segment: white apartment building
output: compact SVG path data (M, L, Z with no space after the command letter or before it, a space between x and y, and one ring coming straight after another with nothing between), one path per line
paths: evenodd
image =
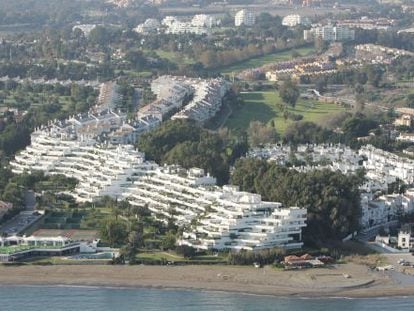
M167 28L166 33L173 34L178 34L191 33L197 35L204 35L209 34L209 29L204 26L194 25L190 22L177 21L172 24Z
M296 14L286 15L282 20L282 25L289 27L294 27L299 25L303 25L305 26L310 25L310 21L309 18Z
M166 27L169 27L174 23L179 21L177 17L171 16L166 16L161 22L162 25Z
M398 137L396 139L400 141L413 142L414 142L414 133L400 133Z
M210 33L209 28L212 28L215 22L215 18L205 15L195 15L191 21L185 21L173 16L168 16L163 19L161 23L164 27L165 33L174 34L179 34L190 33L198 35L205 35Z
M214 16L203 14L199 14L194 16L191 20L186 20L173 16L167 16L160 22L155 19L148 19L143 23L137 26L134 30L138 33L145 34L154 33L160 31L164 31L168 34L179 34L190 33L198 35L206 35L210 33L210 29L220 24L220 20L216 19Z
M376 190L387 190L387 186L398 179L409 185L414 185L414 160L399 156L395 154L381 150L370 145L362 146L357 153L348 147L341 145L299 145L296 150L292 150L290 146L270 145L263 148L254 149L248 152L247 157L260 158L278 162L281 166L293 160L304 162L304 166L293 168L305 171L315 169L321 169L325 168L333 170L338 170L343 173L354 172L359 169L363 168L366 170L367 184L362 187L368 192ZM375 188L370 189L369 185Z
M157 100L150 104L141 108L138 112L139 117L152 115L162 120L167 116L172 115L172 119L190 119L200 123L203 123L215 115L220 110L222 103L222 99L229 89L229 85L225 80L220 78L204 80L200 79L166 75L158 78L152 82L151 87L152 92L157 95Z
M103 144L98 146L95 141L83 142L76 140L50 136L48 131L38 131L32 134L32 144L15 157L15 160L11 162L13 172L19 174L24 172L43 171L46 175L59 174L78 179L79 183L71 195L79 202L93 201L106 195L116 198L121 196L125 188L129 186L132 182L133 176L142 174L154 168L154 164L150 162L145 162L144 155L135 150L132 145L120 145L116 146Z
M92 108L92 111L96 113L101 113L104 111L109 109L114 110L119 103L122 99L122 97L119 92L119 87L115 81L111 81L103 83L100 86L98 98L96 106Z
M397 178L409 185L414 184L414 160L398 156L392 153L381 150L370 145L367 145L360 148L359 155L363 156L367 159L363 163L364 168L369 171L368 173L374 178L385 180L388 184L394 182Z
M138 33L144 34L157 33L161 26L161 24L157 19L149 18L151 19L147 19L144 23L140 24L135 28L133 30Z
M309 30L304 30L304 40L308 41L316 38L320 38L325 41L351 41L355 39L355 30L349 28L345 26L338 26L327 25L321 26L314 27Z
M235 26L238 27L243 26L241 25L248 26L252 26L255 24L256 18L255 14L253 12L246 9L241 9L243 10L238 11L235 16Z
M215 78L217 79L204 80L197 83L194 92L193 98L184 108L173 116L172 119L190 119L202 124L211 118L215 116L222 106L222 100L229 89L229 85L223 78Z
M371 19L365 16L358 19L341 20L337 22L337 24L349 27L350 28L358 28L368 30L373 30L375 29L380 30L388 30L392 28L396 23L396 21L392 19L382 18Z
M136 179L123 196L131 204L135 206L146 206L157 219L167 223L170 218L177 224L188 228L179 243L201 249L253 249L275 247L300 248L302 244L301 239L301 229L306 226L306 210L297 208L283 208L280 203L262 202L259 195L237 191L237 187L229 186L219 187L215 186L216 179L205 174L202 169L194 169L186 170L177 166L157 167L146 175ZM197 225L189 227L194 221Z
M205 174L203 170L195 168L186 170L178 166L166 166L162 167L156 167L146 175L134 180L133 184L129 186L128 190L122 196L129 201L131 205L138 206L147 206L156 218L162 221L167 222L169 218L173 218L175 223L181 226L190 224L191 221L205 211L210 202L206 195L211 187L215 189L216 179L210 176Z
M72 31L79 30L83 33L85 37L88 37L91 31L97 27L97 25L95 24L79 24L81 25L77 25L73 26Z
M361 193L361 216L360 223L362 228L368 228L397 220L399 215L414 214L414 189L409 189L403 194L397 194L376 196L372 193L388 191L388 185L399 179L409 185L414 183L414 161L406 158L400 157L369 145L363 147L357 152L343 145L300 145L293 149L289 146L279 145L270 145L263 148L257 148L248 152L247 157L259 158L275 162L281 165L303 163L290 168L304 172L319 169L327 169L344 173L342 174L354 173L359 169L364 168L366 173L366 182L360 187Z
M405 214L410 214L414 212L414 199L410 194L404 195L397 194L387 195L383 195L377 198L373 197L372 193L361 193L361 213L362 211L360 222L362 228L368 228L380 225L384 225L392 221L398 220L398 217Z
M306 226L306 209L296 208L298 207L283 208L281 203L269 202L262 202L260 195L242 192L238 191L237 187L233 186L225 186L221 191L214 193L211 199L212 203L208 208L212 211L199 218L194 226L188 231L184 232L183 238L179 243L183 245L188 245L198 249L230 249L239 250L244 249L248 250L277 247L294 248L299 248L303 245L301 233L302 228Z
M269 161L276 162L280 165L285 165L291 162L301 162L305 166L309 166L309 169L321 169L325 168L344 173L353 172L360 168L360 162L362 162L362 157L356 153L350 148L344 145L338 144L323 144L319 145L313 144L308 144L306 145L298 145L294 150L291 146L285 145L269 145L262 148L256 148L251 150L247 153L247 157L258 158L265 159ZM295 169L304 170L303 167L294 167Z
M152 116L162 120L173 112L181 109L188 98L194 93L194 89L190 83L186 83L186 79L182 77L165 76L161 76L151 82L151 91L157 96L157 100L139 109L138 116L140 118Z
M191 23L194 26L210 28L212 28L219 25L220 23L221 22L214 17L215 16L203 14L199 14L197 15L196 15L192 18Z
M408 224L404 226L403 226L399 232L398 237L398 247L402 249L406 249L410 250L414 249L414 243L413 224Z

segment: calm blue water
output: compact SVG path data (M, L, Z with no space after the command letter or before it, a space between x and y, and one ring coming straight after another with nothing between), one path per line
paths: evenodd
M221 310L232 311L263 310L292 311L299 310L314 311L324 310L356 311L375 310L414 311L414 297L406 298L366 299L316 299L284 298L213 292L148 289L122 289L100 288L70 287L31 287L27 286L11 287L0 287L0 311L7 311L70 311L126 311L158 311L162 310L181 311L193 310L200 311L216 311Z

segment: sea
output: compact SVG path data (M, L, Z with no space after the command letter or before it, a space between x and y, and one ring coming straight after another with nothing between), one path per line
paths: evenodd
M55 286L0 286L0 311L7 311L124 311L158 311L163 310L178 311L217 311L221 310L230 311L259 311L264 310L291 311L302 310L309 311L330 310L351 311L359 310L364 311L373 310L414 311L414 297L370 298L349 299L345 298L318 298L278 297L218 292L189 290L139 289Z

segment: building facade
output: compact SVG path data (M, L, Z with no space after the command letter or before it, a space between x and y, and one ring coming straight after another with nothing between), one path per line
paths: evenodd
M296 27L294 26L302 25L306 26L310 25L310 21L309 18L296 14L291 14L293 15L288 15L283 18L282 21L282 25L289 27Z
M245 9L238 11L235 16L235 26L238 27L243 26L241 25L248 26L252 26L254 25L256 21L256 17L254 13L246 9Z
M314 27L309 30L304 30L304 40L309 41L320 37L323 41L331 41L329 42L338 41L351 41L355 39L355 30L349 28L345 26L339 26L326 25L324 26L320 26Z

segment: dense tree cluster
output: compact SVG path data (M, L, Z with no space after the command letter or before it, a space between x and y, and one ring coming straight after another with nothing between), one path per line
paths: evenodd
M378 121L360 114L356 115L347 119L346 119L342 125L342 130L348 141L354 138L359 137L367 136L370 130L372 130L378 127Z
M46 124L51 120L66 118L73 114L87 111L95 101L96 93L92 88L73 85L70 87L64 87L58 85L52 86L20 85L11 90L15 92L15 96L19 96L25 92L30 92L44 94L50 94L39 106L30 108L27 113L20 119L15 118L13 114L9 114L4 117L0 117L0 149L3 153L3 156L11 156L19 150L27 146L30 142L30 135L34 128ZM57 97L61 95L70 95L70 104L65 106L58 102ZM0 90L5 88L4 83L0 83Z
M299 98L300 94L300 91L296 83L291 80L285 80L279 88L279 95L283 102L288 105L294 107L295 107L296 103Z
M252 121L249 126L247 130L248 142L250 147L255 147L267 144L270 144L278 142L279 136L274 127L269 126L259 121Z
M286 130L284 140L286 143L295 144L318 143L323 143L335 140L336 135L331 131L320 126L312 122L306 121L301 121L293 123Z
M15 175L7 168L2 165L0 168L0 200L12 203L14 208L8 212L3 219L3 222L13 216L24 208L26 190L34 190L46 194L45 198L50 194L55 197L57 190L63 191L72 189L76 186L77 182L74 178L67 178L61 175L46 176L41 172L35 172L31 174L25 174Z
M228 178L229 167L233 161L242 155L247 151L247 144L244 138L239 137L230 132L214 133L200 127L192 121L179 120L165 122L157 129L141 137L138 146L139 150L145 152L147 158L155 161L160 164L178 164L186 168L197 167L203 168L207 172L215 176L220 184L227 182Z
M359 186L363 180L363 174L351 175L345 175L327 170L319 170L303 173L260 160L250 159L241 159L236 162L231 179L233 184L238 185L243 190L261 194L263 199L282 203L286 206L298 206L306 208L308 212L307 226L304 232L305 242L316 243L323 242L330 239L340 239L359 228L360 206L360 199Z

